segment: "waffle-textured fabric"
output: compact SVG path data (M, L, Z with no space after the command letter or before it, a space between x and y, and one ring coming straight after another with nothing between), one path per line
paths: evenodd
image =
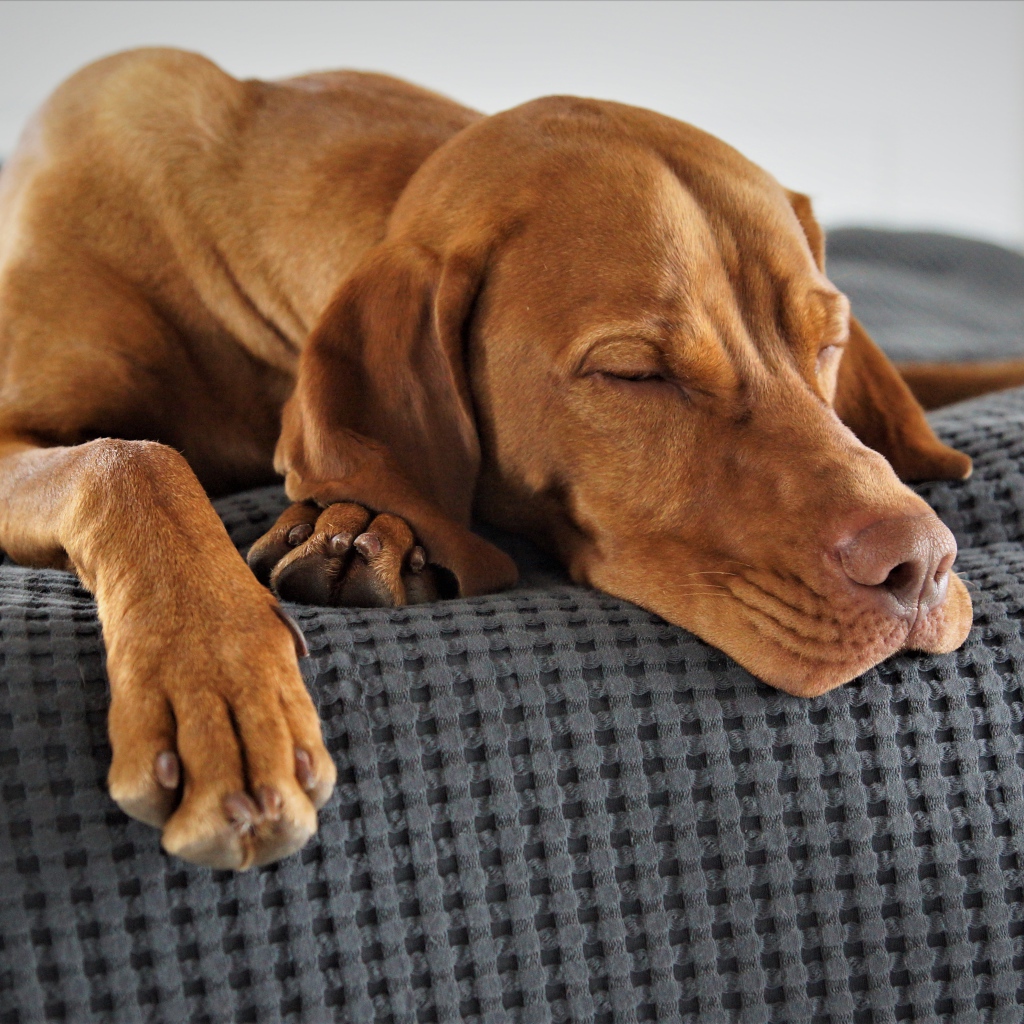
M972 361L1024 354L1024 258L1019 254L982 241L918 232L889 232L847 228L828 234L828 273L833 282L849 296L856 315L869 326L874 337L895 360L921 359Z
M962 545L957 568L971 583L976 623L964 648L948 656L899 656L824 697L806 701L776 692L691 635L625 602L559 581L557 572L535 560L518 591L394 611L290 607L311 647L303 668L340 771L337 791L321 814L319 835L299 855L244 875L192 867L160 853L156 832L123 816L105 794L107 682L95 605L70 575L5 565L0 571L0 1024L104 1022L632 1022L864 1024L901 1021L1020 1022L1024 1012L1024 390L959 405L934 417L941 435L976 458L970 481L921 487ZM239 547L252 543L284 505L272 488L220 502L220 512Z

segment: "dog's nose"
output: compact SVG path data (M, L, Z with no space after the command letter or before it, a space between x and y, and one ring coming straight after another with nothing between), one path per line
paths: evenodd
M863 529L839 547L840 560L847 577L856 583L875 588L877 593L886 595L887 602L896 601L896 611L908 617L926 614L942 602L947 592L950 570L957 554L956 542L948 528L934 515L925 514L882 519Z

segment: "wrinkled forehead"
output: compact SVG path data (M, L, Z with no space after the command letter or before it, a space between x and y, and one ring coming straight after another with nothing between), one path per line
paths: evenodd
M737 156L737 166L672 164L659 153L637 145L607 147L596 144L569 154L555 154L538 178L530 213L509 245L503 262L516 279L516 291L536 318L544 320L547 335L565 345L603 323L637 321L651 332L668 335L712 334L725 337L750 336L749 322L762 323L766 314L779 319L779 334L814 334L845 317L843 301L819 271L785 192L768 176Z
M532 209L523 224L519 242L526 251L558 253L571 271L578 267L599 274L603 285L632 289L642 284L654 292L669 285L675 290L680 275L714 263L716 246L713 229L700 205L661 159L637 147L618 147L610 151L596 145L575 153L553 156L534 193ZM573 284L586 286L580 275L573 274Z

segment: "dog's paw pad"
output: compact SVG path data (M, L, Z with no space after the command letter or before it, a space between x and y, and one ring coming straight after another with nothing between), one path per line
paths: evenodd
M429 566L427 554L404 519L387 513L374 515L358 504L343 502L326 507L313 522L308 503L289 507L271 530L252 547L248 558L254 572L283 600L326 606L396 607L435 600L441 593L434 567Z

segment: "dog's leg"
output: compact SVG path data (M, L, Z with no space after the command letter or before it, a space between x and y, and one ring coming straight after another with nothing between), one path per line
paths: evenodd
M323 744L318 718L298 672L293 634L276 610L276 601L253 577L235 549L188 464L175 450L153 442L101 439L71 447L40 448L11 437L0 444L0 546L22 564L73 569L96 597L103 629L111 690L110 735L114 755L108 782L112 796L126 813L161 828L166 850L200 864L238 869L275 860L300 848L316 829L316 810L332 791L336 770Z
M955 363L900 363L897 368L916 398L925 409L937 408L995 391L1024 385L1024 360L1013 360L959 364Z

